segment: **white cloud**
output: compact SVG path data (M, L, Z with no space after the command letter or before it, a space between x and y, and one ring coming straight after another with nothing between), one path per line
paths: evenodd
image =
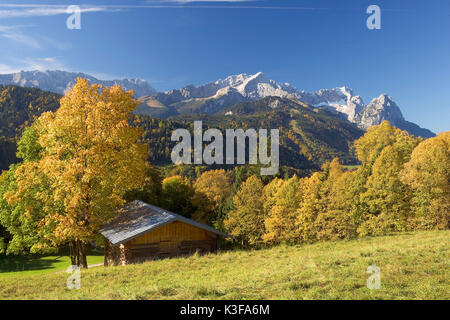
M241 6L237 3L262 3L266 0L148 0L142 4L134 4L99 5L93 6L85 5L81 5L81 12L101 12L105 11L114 12L130 9L175 8L210 8L257 9L288 10L324 10L329 8L302 7L292 6L250 5ZM0 18L28 17L35 16L45 16L62 14L66 14L67 5L42 5L26 4L22 5L18 4L0 4L0 8L7 8L0 11ZM195 6L190 6L191 3L202 3Z
M0 74L6 74L15 73L20 71L21 70L4 64L0 64Z
M26 27L30 27L28 26L8 26L0 25L0 36L4 38L8 39L33 48L40 48L41 46L39 42L34 38L26 35L21 32L20 29Z
M7 4L0 4L0 8L7 8L0 10L0 18L17 18L39 16L50 16L63 14L67 15L67 6L61 5L35 5L31 4L29 5ZM108 11L110 10L105 6L97 6L93 7L89 6L81 6L81 13Z
M41 71L50 70L65 70L66 68L57 58L53 57L46 57L42 58L32 58L24 59L20 60L27 66L25 68L28 70L37 70Z
M0 64L0 74L15 73L21 71L31 71L36 70L40 71L53 70L69 70L58 58L54 57L42 57L40 58L12 58L10 64Z

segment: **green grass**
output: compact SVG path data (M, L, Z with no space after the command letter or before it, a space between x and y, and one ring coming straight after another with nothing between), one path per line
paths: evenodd
M323 242L309 245L295 246L283 245L267 249L248 251L241 250L223 252L217 255L195 256L162 260L136 265L113 267L98 267L82 272L81 290L70 290L66 288L67 274L28 275L24 277L0 278L0 299L450 299L449 255L450 245L450 231L431 231L345 241ZM378 265L381 269L381 290L369 290L366 286L368 275L366 271L369 265Z
M0 254L0 279L15 276L19 276L21 277L29 275L51 273L66 270L71 265L70 258L67 253L63 251L58 254L48 255L36 255L20 256ZM93 264L102 263L104 260L103 251L99 250L90 250L88 253L87 260L88 264Z

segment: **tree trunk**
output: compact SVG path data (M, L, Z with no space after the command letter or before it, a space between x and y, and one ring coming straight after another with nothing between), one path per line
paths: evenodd
M78 266L79 266L86 269L88 268L86 254L86 247L85 243L80 240L77 240L78 244Z
M77 260L78 254L76 248L76 241L70 241L69 243L70 253L71 265L78 265Z
M70 254L71 264L74 265L84 268L88 268L86 254L86 247L85 243L80 240L74 240L69 242Z

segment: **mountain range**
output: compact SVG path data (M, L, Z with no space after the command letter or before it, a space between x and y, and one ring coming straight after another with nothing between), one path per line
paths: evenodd
M103 81L87 74L62 71L22 71L14 74L0 75L0 84L7 85L17 85L27 87L37 87L44 90L61 94L68 90L73 84L77 77L85 77L92 83L99 83L104 85L121 84L125 90L134 90L135 96L141 100L137 113L153 117L166 118L173 116L187 114L212 114L219 113L237 103L255 101L271 96L289 99L296 103L303 102L317 108L324 108L353 123L364 130L387 119L393 125L414 135L426 138L434 136L434 133L411 122L405 120L399 107L388 94L382 94L365 105L361 96L354 94L352 89L345 86L328 89L322 89L315 92L309 92L301 91L288 83L279 83L268 78L261 72L252 75L244 74L234 75L198 86L190 85L164 92L158 92L144 80L137 79L128 79Z
M256 130L267 128L278 128L280 135L279 153L280 166L298 169L297 174L304 175L319 169L322 164L338 157L343 165L358 164L351 147L353 142L364 134L364 131L345 119L326 109L316 108L302 102L296 102L290 99L271 96L257 100L241 102L214 114L196 113L175 115L166 119L156 118L140 115L140 125L143 130L145 138L149 142L150 162L162 166L171 164L171 151L177 142L171 140L172 131L181 127L193 133L193 121L202 121L204 129L215 128L226 134L226 129L251 128Z
M136 97L155 94L156 90L149 85L147 81L136 78L132 79L112 80L100 80L92 76L87 74L56 70L57 71L22 71L10 74L0 74L0 85L15 85L25 87L31 87L38 88L42 90L60 94L63 94L71 88L75 82L77 78L84 78L88 79L90 83L96 83L101 84L104 86L111 86L115 84L120 84L125 90L134 90Z
M198 86L189 85L183 88L169 91L149 96L141 97L142 104L139 109L140 113L163 118L179 114L198 113L215 114L239 102L253 101L272 96L290 99L296 102L300 101L318 108L325 108L356 124L360 128L365 130L370 126L379 124L386 119L393 125L414 135L426 138L434 136L434 133L415 124L405 120L399 107L390 96L383 94L373 99L366 106L361 96L355 95L351 89L345 86L329 89L322 89L312 93L299 90L288 83L281 84L266 77L260 72L253 75L242 74L230 76L224 79Z
M351 148L352 142L363 135L364 131L348 121L326 109L316 108L302 102L296 102L290 99L271 96L257 100L241 102L214 114L195 113L178 115L165 119L139 115L139 125L142 129L145 141L149 144L149 161L154 165L164 167L172 165L171 151L177 142L171 139L172 134L175 129L183 128L192 132L194 121L201 120L205 128L217 128L223 132L227 129L252 128L256 129L275 128L280 129L280 165L290 172L295 171L300 177L320 169L322 164L338 157L343 164L356 164L357 161ZM14 85L0 85L0 171L7 168L13 163L19 161L16 157L16 145L22 134L23 130L44 112L57 110L59 106L61 95L36 88L22 87ZM216 168L230 168L225 165ZM185 167L190 172L193 168Z

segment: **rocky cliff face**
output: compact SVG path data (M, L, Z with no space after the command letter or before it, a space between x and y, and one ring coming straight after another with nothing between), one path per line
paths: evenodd
M387 120L393 125L400 129L408 131L411 134L425 138L433 137L435 134L429 130L421 127L411 122L405 120L398 105L393 101L391 97L385 94L381 94L378 98L373 99L370 103L357 114L354 120L360 128L365 129L369 128L370 126L380 124L382 121Z
M373 99L368 105L359 112L355 118L355 122L358 123L358 126L366 130L370 126L378 124L385 120L389 121L393 124L404 122L405 120L397 104L390 97L385 94L381 94L378 98Z

